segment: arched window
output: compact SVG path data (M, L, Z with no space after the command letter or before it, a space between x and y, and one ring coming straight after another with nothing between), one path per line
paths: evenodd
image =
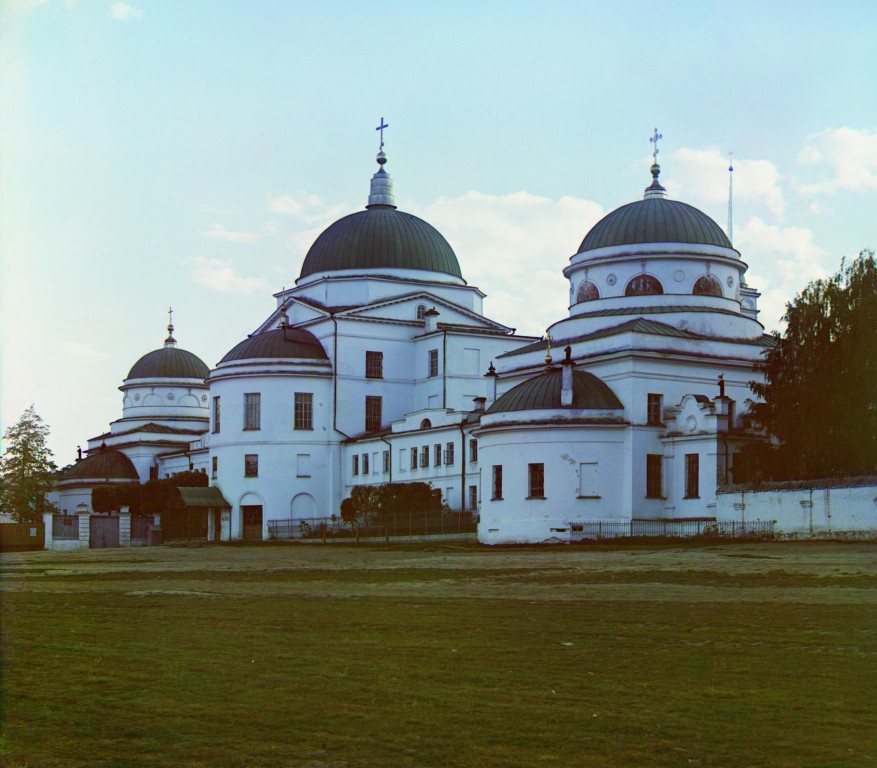
M582 302L595 300L600 298L599 290L595 284L589 280L585 280L578 288L577 297L577 302Z
M423 320L426 312L426 305L421 304L416 307L416 320Z
M432 427L431 422L429 419L423 419L420 425L420 429L425 430L425 429L429 429Z
M722 297L723 293L719 281L712 275L707 274L698 278L693 287L693 294L698 295L706 295Z
M662 285L655 277L645 274L640 274L631 279L628 283L625 289L625 296L648 295L659 295L664 293Z

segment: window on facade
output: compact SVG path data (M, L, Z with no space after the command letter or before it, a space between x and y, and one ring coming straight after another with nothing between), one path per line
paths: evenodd
M213 433L219 433L221 426L220 411L221 413L220 400L220 396L213 396Z
M310 454L297 454L296 459L296 477L311 477L310 468Z
M528 465L528 487L529 491L528 498L545 498L544 477L544 464L540 463L533 463Z
M418 468L418 451L417 447L412 447L410 450L410 467L413 471Z
M632 278L628 283L625 289L625 296L644 295L659 295L664 293L663 288L659 280L650 275L645 274L641 274Z
M422 420L420 425L420 429L423 430L429 429L432 427L431 422L428 418Z
M158 478L158 467L154 466L150 466L150 480L157 480Z
M313 397L312 393L295 393L294 400L294 430L313 430Z
M699 498L699 454L685 454L685 498Z
M663 494L662 467L662 455L658 454L648 454L646 457L646 496L649 498L661 498Z
M698 278L693 287L693 294L698 295L706 295L722 297L723 293L721 285L717 278L712 275L705 275Z
M497 500L502 499L503 487L503 470L502 465L494 465L492 468L492 499Z
M420 456L420 467L425 468L429 466L429 446L422 446Z
M596 300L600 298L599 290L593 282L587 280L582 282L577 291L577 302L582 302Z
M258 454L247 454L244 458L244 477L258 477Z
M369 475L369 454L365 453L366 454L362 454L362 475Z
M379 351L366 351L366 378L375 379L383 379L383 353Z
M211 475L212 479L216 479L218 474L218 457L214 455L211 459Z
M390 451L386 449L383 453L383 468L382 470L384 474L390 473Z
M434 466L441 466L442 462L442 448L441 444L434 444Z
M662 394L648 393L647 398L647 423L650 425L659 425L663 423L663 399Z
M473 511L478 508L478 489L476 485L469 485L469 509Z
M352 457L352 473L355 477L359 475L359 455L355 453Z
M416 307L416 320L423 320L425 314L427 310L426 305L421 304Z
M260 393L248 393L244 395L245 400L244 427L245 430L259 430L261 418L261 398Z
M439 370L439 353L437 349L429 350L428 359L428 377L434 377L438 376Z
M449 442L446 444L446 448L444 460L445 465L449 466L453 466L455 462L455 445L453 442Z
M382 421L382 397L378 396L366 396L365 401L365 431L370 432L380 430Z
M478 461L478 444L476 439L470 439L469 444L469 461L473 463Z

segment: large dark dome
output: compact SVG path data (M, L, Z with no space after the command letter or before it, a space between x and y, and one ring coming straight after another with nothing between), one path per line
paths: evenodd
M256 359L295 359L299 358L321 360L328 360L326 354L318 339L311 333L305 329L289 327L283 327L253 335L238 344L221 359L220 364L233 361Z
M623 405L605 382L589 372L573 370L573 401L571 406L561 406L562 378L562 370L554 369L520 383L499 397L488 410L488 414L514 411L569 408L578 409L622 409Z
M184 378L205 380L209 374L209 370L207 366L202 360L192 353L175 347L167 346L144 355L136 362L128 374L127 379L156 378Z
M462 279L459 263L451 247L442 235L427 222L389 206L378 205L344 217L327 228L317 239L308 251L299 277L342 270L373 269L395 269L422 270L446 274Z
M709 245L732 248L732 244L720 226L708 216L694 207L684 203L659 197L653 197L631 203L618 208L599 221L586 235L579 248L579 253L604 247L653 243L683 243Z
M84 459L77 462L64 472L62 480L89 479L120 480L138 480L139 476L131 460L122 452L112 449L101 448Z

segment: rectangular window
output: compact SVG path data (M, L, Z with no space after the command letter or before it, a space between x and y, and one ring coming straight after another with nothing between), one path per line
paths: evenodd
M390 472L390 451L386 449L383 453L383 473L386 474Z
M213 433L220 433L221 421L220 417L221 413L220 400L220 396L213 396Z
M369 475L369 454L365 452L362 456L362 475Z
M245 462L244 471L245 477L251 478L258 477L258 454L247 454L245 457Z
M699 498L699 454L685 454L685 498Z
M218 474L218 457L214 455L211 459L211 475L212 479L216 479Z
M545 498L544 477L544 464L540 463L533 463L528 465L528 478L529 482L528 487L529 489L528 498Z
M296 392L294 396L294 430L313 430L313 397L312 393L300 393Z
M245 399L244 430L259 430L261 417L261 398L260 393L248 393L244 395Z
M417 447L412 447L410 450L410 467L413 471L418 468L418 451Z
M366 396L365 401L365 431L370 432L380 430L382 421L382 397L378 396Z
M478 444L476 439L470 439L469 444L469 461L473 463L478 461Z
M352 456L352 473L355 477L359 475L359 456L360 455L356 454Z
M434 377L438 376L439 370L439 353L438 349L429 350L428 363L428 377Z
M400 472L405 472L408 465L406 461L407 449L399 449L398 466Z
M579 492L579 497L598 497L597 480L598 462L587 462L580 463L579 474L580 485Z
M455 462L455 450L454 452L455 445L453 442L449 442L446 444L446 448L444 460L445 465L449 466L453 466Z
M382 366L383 362L383 353L379 351L366 351L366 378L373 379L383 379L383 370Z
M469 510L473 511L478 509L478 490L476 485L469 485Z
M663 423L663 408L662 404L663 398L662 394L649 393L647 396L647 423L650 425L659 425Z
M310 454L297 454L296 461L296 477L311 477L310 466Z
M502 499L503 489L503 469L502 465L494 465L492 468L492 500L498 500Z
M422 446L421 450L420 459L420 467L423 468L429 467L429 446Z
M660 498L663 496L662 479L662 463L663 457L659 454L648 454L646 457L646 498Z
M441 444L434 444L434 466L439 467L442 463L442 448Z

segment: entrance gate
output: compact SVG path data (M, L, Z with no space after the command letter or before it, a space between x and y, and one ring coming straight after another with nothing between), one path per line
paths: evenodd
M243 523L243 540L261 541L263 537L263 510L262 505L242 505Z
M119 547L119 518L112 516L102 516L92 515L90 518L90 529L89 544L90 548L112 548Z

